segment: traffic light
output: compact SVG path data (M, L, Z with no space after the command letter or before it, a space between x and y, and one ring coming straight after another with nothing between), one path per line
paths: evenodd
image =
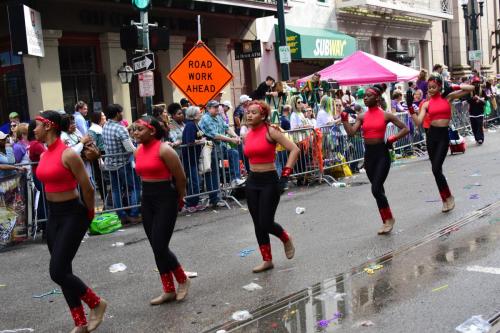
M132 3L135 8L141 11L147 11L150 9L151 5L151 0L132 0Z

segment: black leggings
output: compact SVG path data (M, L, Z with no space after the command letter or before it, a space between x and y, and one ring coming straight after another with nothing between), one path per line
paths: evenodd
M431 126L428 131L427 136L427 147L429 158L431 162L433 175L434 175L437 186L443 200L450 196L448 194L449 192L448 185L445 177L442 171L442 166L448 152L449 146L449 138L448 127L439 127Z
M246 196L248 208L253 220L257 240L259 245L265 245L270 243L269 233L280 238L283 238L284 229L274 221L275 213L280 200L281 190L278 176L276 171L270 171L268 172L250 172L246 185Z
M484 121L484 116L480 116L478 117L470 117L471 128L473 132L476 142L481 143L485 142L484 141L484 133L483 129Z
M79 199L75 199L70 201L60 202L48 202L49 214L47 228L47 244L51 255L50 262L50 275L52 280L60 286L69 307L73 308L81 306L81 302L80 297L85 294L87 287L72 271L72 261L76 254L83 238L89 226L90 221L87 217L87 209Z
M142 214L142 221L144 228L146 234L152 247L158 269L160 274L171 272L180 265L175 255L169 248L169 243L173 234L177 216L178 208L178 197L177 192L170 181L164 181L162 182L142 182L142 202L141 206Z
M384 187L383 185L388 175L391 164L391 160L388 148L384 143L369 145L365 143L365 167L366 173L371 183L372 194L376 200L379 210L384 209L389 207L388 201L386 197Z

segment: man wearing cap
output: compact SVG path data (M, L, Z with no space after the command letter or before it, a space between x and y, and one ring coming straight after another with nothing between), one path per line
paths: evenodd
M15 174L16 171L22 171L23 169L14 165L15 161L14 153L13 152L13 148L7 142L8 135L0 131L0 179Z
M366 109L367 109L365 104L364 101L365 90L363 88L359 88L356 93L356 96L357 98L355 102L355 106L356 105L362 106L361 107L362 112L366 111Z
M219 183L217 171L219 166L217 159L223 159L227 158L229 161L229 173L232 186L241 186L244 182L241 178L239 166L239 152L235 149L229 148L227 144L238 145L242 142L239 137L223 120L219 113L219 102L213 100L208 102L205 113L202 117L199 124L200 128L208 138L213 140L215 144L215 148L212 152L212 172L205 175L205 181L209 191L213 191ZM217 192L209 194L210 202L213 206L220 205ZM217 149L217 155L214 153Z
M252 97L251 99L248 95L241 95L240 98L240 103L233 113L234 126L235 132L236 134L240 135L241 123L242 120L247 108L250 101L252 101Z
M230 125L228 112L232 109L232 105L230 101L226 100L228 101L224 101L221 105L222 109L222 114L221 114L224 120L227 125Z

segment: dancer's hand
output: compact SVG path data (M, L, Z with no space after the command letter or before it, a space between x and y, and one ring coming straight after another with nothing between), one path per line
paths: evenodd
M87 209L87 217L91 222L94 219L95 215L95 209L93 208L91 209Z
M390 149L394 148L393 147L393 145L397 140L397 139L395 135L390 135L392 136L389 136L386 142L387 147Z
M343 122L347 122L349 119L349 114L347 112L343 111L340 115L342 123Z
M280 189L280 194L283 194L288 185L289 177L292 174L293 170L293 169L289 167L284 167L279 181Z
M178 211L182 211L182 210L184 206L184 198L180 196L178 198Z

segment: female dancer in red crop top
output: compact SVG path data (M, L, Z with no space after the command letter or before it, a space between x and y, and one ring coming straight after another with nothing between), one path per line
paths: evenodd
M341 117L344 127L348 134L352 137L358 130L362 130L365 146L365 157L364 162L367 175L371 183L371 187L372 193L376 200L377 204L383 224L382 228L378 232L378 234L387 234L391 232L395 222L387 199L385 193L383 185L389 173L391 162L389 151L392 144L409 133L409 129L394 114L385 112L379 107L382 89L382 87L374 86L366 90L364 101L365 105L368 107L368 111L357 117L356 123L352 126L348 121L348 113L342 112ZM384 144L386 126L390 121L400 129L397 135L391 135Z
M418 125L422 124L427 114L430 121L430 127L427 132L427 148L432 167L432 171L434 175L443 204L442 212L447 212L452 210L455 206L454 197L452 196L445 177L442 171L442 167L449 148L449 139L448 128L452 115L450 102L465 95L474 90L474 86L468 85L455 86L451 89L456 90L450 93L445 97L441 94L443 82L440 75L432 75L428 80L428 90L429 100L424 102L418 114L411 108L408 108L414 122Z
M283 184L287 183L301 150L277 129L269 125L268 120L270 113L270 107L262 101L254 101L249 104L247 111L247 124L251 129L246 136L244 144L244 154L249 159L250 171L246 186L246 195L248 207L253 221L257 239L263 260L263 263L253 269L254 273L262 272L273 268L270 239L269 234L276 236L283 242L286 256L289 260L293 258L295 251L292 241L287 233L274 219L276 210L279 203ZM276 144L281 144L290 152L286 165L282 170L281 179L278 178L275 166L275 158Z
M160 142L165 134L163 129L159 122L153 117L142 117L135 124L134 136L140 145L135 153L136 171L142 181L142 197L141 206L144 228L153 250L156 263L159 271L164 292L159 296L151 300L151 305L157 305L174 300L183 300L187 294L190 282L174 253L168 248L175 226L178 210L182 208L186 190L186 177L178 155L168 144ZM176 295L174 281L174 275L178 283L178 290Z
M50 277L60 286L71 312L75 325L71 333L89 332L94 331L102 322L107 304L104 300L100 298L77 277L72 273L72 261L94 216L94 191L84 167L82 159L73 150L68 148L59 138L61 125L61 116L56 111L46 111L36 118L36 125L34 132L36 139L47 144L48 150L42 154L36 172L37 177L44 185L49 211L47 229L47 242L50 254ZM91 310L88 324L81 301L85 302ZM84 205L80 200L76 185L79 184L83 195Z

